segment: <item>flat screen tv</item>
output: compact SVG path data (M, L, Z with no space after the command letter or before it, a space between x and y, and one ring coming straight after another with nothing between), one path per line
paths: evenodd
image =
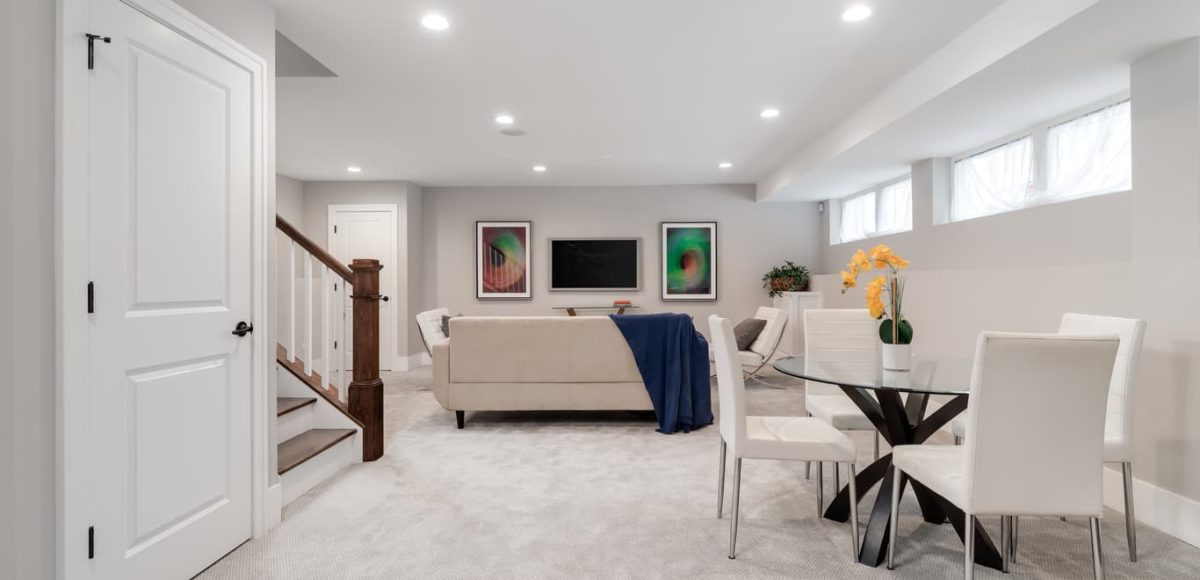
M640 238L597 238L593 239L550 239L550 275L552 291L635 291L640 289Z

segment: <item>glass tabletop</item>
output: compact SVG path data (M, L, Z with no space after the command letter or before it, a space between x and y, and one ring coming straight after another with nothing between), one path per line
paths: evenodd
M798 378L840 386L879 390L892 390L910 393L957 395L969 394L973 360L969 359L942 357L914 356L911 371L876 370L874 376L866 375L855 365L848 363L824 362L819 370L811 372L806 371L805 356L782 357L772 365L780 372Z

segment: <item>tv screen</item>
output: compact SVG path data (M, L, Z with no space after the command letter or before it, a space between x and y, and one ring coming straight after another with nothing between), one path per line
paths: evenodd
M639 290L640 254L639 250L640 240L635 238L625 239L551 239L551 290Z

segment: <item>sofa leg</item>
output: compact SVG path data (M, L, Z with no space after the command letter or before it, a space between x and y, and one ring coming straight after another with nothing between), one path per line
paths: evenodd
M457 426L458 429L463 429L465 420L465 411L459 410L455 411Z

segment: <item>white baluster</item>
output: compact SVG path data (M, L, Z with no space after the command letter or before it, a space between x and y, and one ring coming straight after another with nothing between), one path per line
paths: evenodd
M304 371L306 376L310 376L312 371L313 351L313 320L314 316L313 301L313 259L312 255L306 252L304 256L305 258L305 287L306 305L305 310L304 353Z
M287 353L288 360L294 362L296 358L296 313L297 309L296 294L296 253L297 243L289 238L290 242L289 255L288 280L289 291L288 296L288 328L287 341L285 346Z
M330 327L330 273L329 267L321 266L321 286L320 299L322 316L321 333L322 362L321 369L322 380L327 384L332 384L331 367L331 349L332 333Z
M339 334L340 338L339 363L342 387L340 391L340 397L348 403L349 382L346 376L347 360L347 354L350 350L350 338L347 328L347 302L350 289L350 284L343 279L340 290L340 294L337 301L339 311L338 316L340 323Z

